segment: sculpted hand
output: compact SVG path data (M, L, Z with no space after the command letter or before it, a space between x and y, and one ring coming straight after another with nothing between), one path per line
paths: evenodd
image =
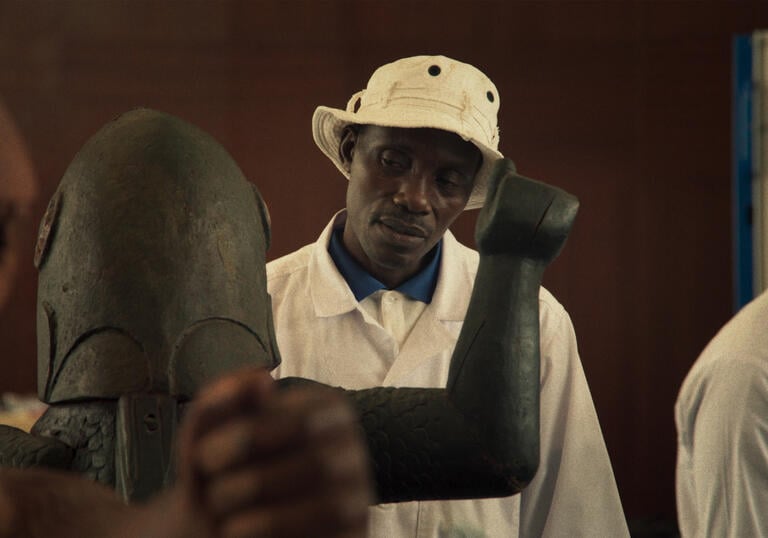
M501 159L491 174L486 202L478 217L476 228L476 242L482 254L508 254L525 258L546 265L558 255L566 240L578 210L578 200L570 194L558 188L518 175L512 162L508 159Z
M367 454L358 433L355 416L340 395L332 391L316 387L300 387L279 391L265 369L247 369L217 382L199 395L191 409L180 437L180 453L179 486L189 491L191 502L212 520L217 536L224 538L253 537L349 537L366 535L367 509L371 500Z

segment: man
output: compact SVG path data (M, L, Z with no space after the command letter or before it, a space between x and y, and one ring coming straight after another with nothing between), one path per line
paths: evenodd
M474 67L442 56L419 56L399 60L376 69L364 90L352 96L345 111L319 106L312 120L315 142L349 180L345 210L337 213L316 242L267 265L278 343L283 359L276 376L302 376L351 389L379 386L443 387L446 383L450 358L465 316L478 263L478 254L458 243L447 228L465 210L483 206L488 173L498 159L498 92L492 81ZM403 503L376 506L371 513L370 534L375 537L624 536L628 533L607 453L577 351L572 324L565 310L548 291L540 290L541 357L541 457L536 477L522 494L503 499Z
M768 536L768 454L768 333L765 326L768 319L768 292L764 292L735 315L708 344L694 364L683 383L675 407L675 417L678 434L676 481L678 517L681 535L685 537L714 536L742 537L751 536Z

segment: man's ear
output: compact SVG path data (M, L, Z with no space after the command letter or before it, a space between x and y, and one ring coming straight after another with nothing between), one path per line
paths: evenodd
M344 128L342 132L338 151L341 163L346 171L350 171L356 145L358 138L358 130L353 125L349 125Z

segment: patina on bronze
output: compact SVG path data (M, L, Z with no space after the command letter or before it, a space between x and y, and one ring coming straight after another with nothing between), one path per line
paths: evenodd
M10 428L0 428L0 464L20 467L42 465L75 470L117 488L127 500L145 499L172 481L172 441L183 406L205 382L247 364L273 368L279 363L263 266L269 241L268 215L262 199L222 147L202 131L172 116L149 110L136 110L103 127L84 147L67 170L43 220L36 257L40 270L38 307L39 385L40 398L52 405L28 435ZM346 392L357 408L367 437L380 502L503 496L517 493L532 479L538 465L539 329L538 292L543 271L561 250L577 212L578 201L563 191L517 175L511 161L501 161L494 172L486 205L478 217L477 238L481 261L467 317L452 359L447 389L379 388ZM309 380L282 379L284 391Z
M178 405L190 399L205 382L242 366L256 364L271 368L280 362L273 334L270 302L266 291L265 250L269 240L265 205L226 151L206 133L174 117L149 110L135 110L106 125L82 148L66 171L42 220L35 258L39 271L38 304L38 394L51 407L34 427L33 434L44 443L44 450L59 463L71 453L69 467L107 484L114 484L128 498L145 498L170 480L171 442L177 425Z

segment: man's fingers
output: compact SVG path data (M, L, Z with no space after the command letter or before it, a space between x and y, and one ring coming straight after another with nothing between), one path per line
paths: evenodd
M327 391L294 389L279 394L262 405L261 409L223 423L200 438L194 453L195 464L204 477L252 463L266 461L274 455L285 454L298 448L313 443L313 438L331 433L336 434L346 428L353 428L355 418L351 410L337 394Z
M341 431L317 442L310 442L300 450L292 449L249 467L236 469L213 478L208 482L206 504L214 517L218 519L251 506L263 506L309 495L333 495L342 490L364 489L367 485L368 463L366 453L359 444L355 433L351 431Z
M257 412L212 429L198 440L195 456L203 485L202 506L219 525L222 536L319 537L364 536L368 508L372 495L369 479L368 458L358 430L356 416L344 398L336 392L313 387L276 391Z
M268 372L262 368L247 368L224 377L200 392L196 399L189 407L178 435L179 481L189 487L188 492L197 497L199 471L196 466L196 456L199 439L221 424L228 424L232 418L253 413L270 398L270 394L275 390L274 382Z
M296 421L282 420L278 417L255 413L252 417L243 418L229 422L201 438L195 452L195 462L203 477L207 477L246 465L252 462L269 458L275 452L292 450L297 443L305 437L304 426Z
M180 481L196 509L216 523L223 537L324 537L343 538L365 535L368 511L371 495L367 454L358 430L356 416L342 395L330 389L300 387L277 391L266 371L250 370L241 375L229 376L201 393L186 418L184 437L180 437Z
M234 416L257 411L269 398L271 393L275 390L273 380L265 368L246 368L222 378L200 392L191 407L189 419L195 419L191 427L195 438L216 427Z

